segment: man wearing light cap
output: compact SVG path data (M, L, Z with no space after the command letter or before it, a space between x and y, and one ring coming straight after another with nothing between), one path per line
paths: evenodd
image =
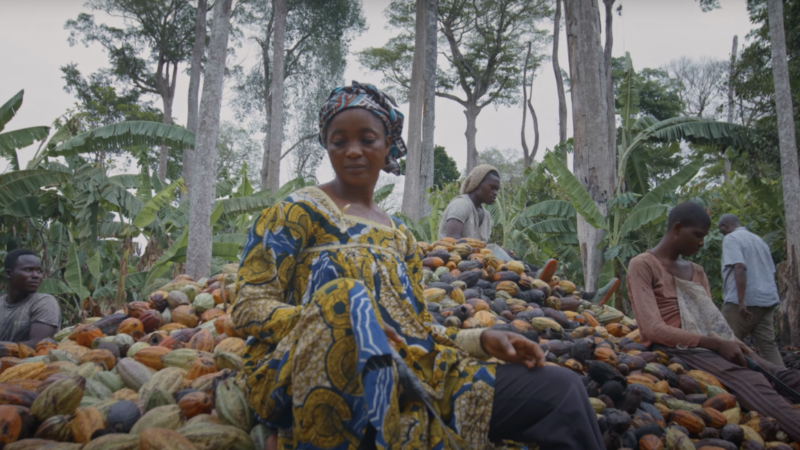
M448 237L456 239L471 238L486 242L490 241L492 226L491 214L481 205L494 203L500 188L500 178L497 169L489 165L479 165L472 170L463 183L460 191L461 195L453 199L445 210L439 228L438 239Z

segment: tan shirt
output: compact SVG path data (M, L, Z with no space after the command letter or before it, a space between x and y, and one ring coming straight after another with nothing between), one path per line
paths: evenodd
M680 344L690 347L698 346L700 334L691 333L681 329L681 319L674 279L673 275L663 263L656 256L649 252L645 252L632 259L628 269L627 284L632 307L640 332L642 344L646 346L653 344L659 344L670 347L675 347ZM711 297L708 281L705 273L701 266L691 262L693 269L692 281L702 286Z
M53 326L58 330L61 324L61 314L58 302L53 296L48 294L35 293L19 303L8 303L6 294L0 297L0 341L17 342L28 341L31 324L37 322Z
M463 223L462 238L468 238L477 239L487 243L490 240L492 227L492 220L488 211L481 206L483 213L483 218L479 220L478 211L467 193L453 199L448 205L443 214L439 227L438 238L441 239L447 237L446 230L446 224L449 219L455 219Z

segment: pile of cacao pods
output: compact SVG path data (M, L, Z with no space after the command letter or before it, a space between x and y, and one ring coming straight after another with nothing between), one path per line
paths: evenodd
M703 371L692 370L682 361L659 351L651 352L641 344L636 321L605 303L617 288L616 279L596 293L583 292L572 283L557 277L557 262L551 259L541 268L520 262L499 260L481 241L443 239L432 244L418 243L423 255L423 274L424 294L431 317L445 327L468 328L490 328L520 333L539 344L546 353L547 364L568 368L581 376L595 411L608 449L671 450L715 450L800 449L800 444L793 442L774 420L755 411L743 411L736 399L715 377Z
M235 267L226 267L228 274L196 281L182 274L144 301L130 302L121 310L102 318L91 318L78 325L61 330L54 338L41 341L35 349L12 343L0 343L0 450L43 449L53 450L220 449L262 449L270 431L264 425L256 425L248 405L242 378L237 376L243 365L241 357L246 343L234 330L229 314Z

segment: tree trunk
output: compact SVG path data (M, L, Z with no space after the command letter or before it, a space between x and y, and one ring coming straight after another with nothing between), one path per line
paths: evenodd
M202 72L202 60L205 50L205 40L207 29L206 22L207 0L198 0L196 15L195 32L195 41L192 49L188 98L187 128L197 135L200 80ZM184 149L183 154L183 167L182 169L184 181L187 187L187 193L190 191L192 183L191 179L193 162L192 161L193 149Z
M284 97L284 75L285 53L284 49L287 14L286 0L273 0L274 21L273 55L272 63L271 110L269 133L269 140L266 188L275 191L280 187L280 165L283 135Z
M552 64L556 81L558 98L559 136L559 143L564 143L567 139L567 114L566 99L562 75L558 57L560 32L561 12L561 5L563 0L556 0L556 9L554 19L553 52L552 53Z
M162 145L160 149L159 156L157 173L159 178L162 182L166 182L168 158L168 148L166 145ZM164 112L163 115L163 124L171 124L172 114L172 103L173 99L168 95L162 95L162 103Z
M536 113L529 98L527 102L528 109L531 115L532 119L533 128L534 136L534 142L531 151L529 159L525 163L527 168L531 166L538 151L539 144L540 140L540 136L538 124L538 118ZM533 79L531 82L531 96L532 94L532 87Z
M264 67L264 76L263 99L265 115L266 133L263 143L264 151L262 157L261 179L260 184L262 190L268 189L269 147L269 132L271 124L271 120L270 69L270 62L269 51L270 39L268 34L266 41L262 45L262 59Z
M738 47L738 36L735 35L733 38L731 58L729 67L728 94L728 108L727 121L732 124L734 120L734 92L733 83L735 63ZM728 149L723 153L724 163L724 178L725 182L729 182L729 174L731 170L731 166Z
M598 0L565 0L565 11L571 80L571 93L573 117L574 155L573 172L587 190L603 215L607 215L609 198L612 194L611 171L608 155L608 124L605 73L602 48L600 42L600 19ZM578 216L578 235L584 272L584 284L587 291L596 291L604 260L602 248L597 248L603 238L604 231L595 229Z
M427 0L427 19L425 63L425 71L424 76L425 90L422 125L422 141L420 183L424 188L421 208L421 217L430 214L429 191L434 186L434 151L435 143L434 139L435 121L435 100L437 59L438 19L438 0Z
M788 264L790 282L787 291L787 299L782 305L782 312L788 319L788 345L800 346L800 263L798 259L800 255L800 171L798 167L797 147L785 41L783 5L782 0L768 0L769 27L779 138L785 214L786 240L786 257Z
M478 164L478 153L476 143L476 138L477 130L476 125L477 117L480 112L480 108L472 102L469 102L465 107L464 113L466 117L467 123L465 134L467 142L467 166L466 170L468 175Z
M525 134L525 130L527 123L527 105L528 101L527 84L527 70L531 51L532 43L528 42L525 60L523 66L523 74L522 87L523 91L522 112L522 122L520 135L522 150L523 148L523 157L525 168L530 167L530 153Z
M410 86L408 123L408 133L405 178L402 206L402 211L417 222L422 216L422 204L424 200L424 187L421 183L422 152L422 120L425 97L425 80L426 50L427 17L428 9L427 0L416 0L415 41L415 49L413 59Z
M195 179L204 181L200 183L195 183L192 190L189 214L188 244L186 262L186 271L194 280L209 276L213 235L210 223L211 211L215 196L217 144L224 83L224 73L230 27L230 21L232 0L217 0L214 9L213 21L204 78L200 111L200 119L195 149L197 161L204 161L195 167Z
M608 145L608 155L610 162L610 186L616 186L617 166L617 156L616 132L617 134L614 88L612 69L613 29L613 5L616 0L603 0L605 7L605 41L604 54L605 86L607 102Z

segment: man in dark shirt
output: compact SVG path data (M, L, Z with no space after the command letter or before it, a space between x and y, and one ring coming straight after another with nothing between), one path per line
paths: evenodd
M8 280L7 295L0 297L0 341L22 343L32 348L41 340L52 337L60 329L61 317L60 308L56 299L52 295L36 293L43 278L39 259L33 251L26 249L15 249L8 253L4 261L5 273Z

